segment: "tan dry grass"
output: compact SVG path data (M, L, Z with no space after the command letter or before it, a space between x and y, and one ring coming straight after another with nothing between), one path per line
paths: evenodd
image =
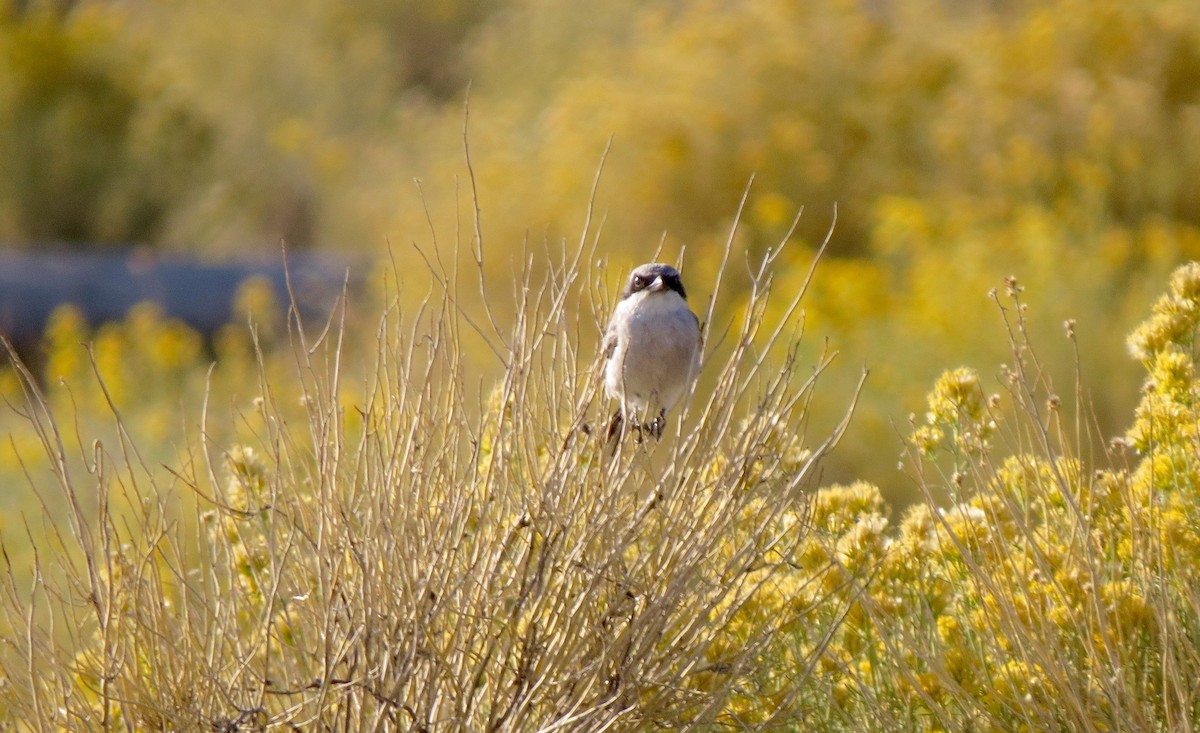
M334 320L316 333L294 322L293 335L301 394L281 394L263 377L259 414L239 417L256 427L256 444L208 446L202 430L183 466L147 466L123 432L118 446L64 439L72 417L50 411L31 374L24 372L29 422L57 467L56 485L72 510L68 518L41 517L52 530L39 544L32 586L22 587L9 566L0 617L13 632L0 657L5 683L0 712L22 729L243 730L277 727L335 730L597 730L730 723L727 701L756 669L784 619L768 617L749 630L734 617L772 587L771 557L789 557L806 530L781 516L803 514L803 491L840 433L803 445L805 409L829 357L807 370L798 362L801 293L792 293L782 321L766 323L774 247L750 273L753 288L744 317L709 345L705 384L661 444L624 444L611 460L587 427L609 408L598 394L597 363L576 319L596 275L583 264L595 246L589 228L540 279L529 259L515 290L515 317L506 327L491 308L472 313L456 295L461 283L432 256L429 269L441 286L414 312L391 305L380 318L373 364L346 364L345 325ZM490 396L473 387L463 353L464 338L484 339L504 368ZM806 673L800 668L792 687L761 720L786 724ZM299 399L307 406L307 422L288 422L281 402ZM476 209L476 264L485 252Z

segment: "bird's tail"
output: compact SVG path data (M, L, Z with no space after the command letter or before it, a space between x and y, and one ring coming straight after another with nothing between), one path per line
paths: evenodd
M614 413L609 423L606 433L606 444L611 455L616 453L617 447L624 433L624 419L622 411L619 407Z

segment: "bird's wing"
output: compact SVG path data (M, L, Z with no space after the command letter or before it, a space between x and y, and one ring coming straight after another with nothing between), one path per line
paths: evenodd
M611 359L615 351L617 340L616 330L611 322L606 331L602 344L602 348L605 360Z

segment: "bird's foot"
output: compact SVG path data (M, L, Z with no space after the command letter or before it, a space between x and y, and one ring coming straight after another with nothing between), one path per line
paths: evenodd
M649 433L654 436L656 440L661 440L666 424L665 409L651 421L644 426Z
M661 411L654 419L647 422L633 421L625 421L619 409L611 419L607 432L607 440L614 445L615 453L615 444L627 431L631 433L635 444L640 445L644 443L649 435L657 441L661 440L666 424L665 410Z

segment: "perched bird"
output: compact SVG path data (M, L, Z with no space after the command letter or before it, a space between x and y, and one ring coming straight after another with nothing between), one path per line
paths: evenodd
M647 431L659 439L665 426L667 412L685 395L697 376L701 350L701 335L698 318L689 308L679 272L672 266L659 263L638 265L631 273L607 328L604 340L606 394L621 402L609 425L607 437L610 441L624 432L623 422L638 430L639 439Z

